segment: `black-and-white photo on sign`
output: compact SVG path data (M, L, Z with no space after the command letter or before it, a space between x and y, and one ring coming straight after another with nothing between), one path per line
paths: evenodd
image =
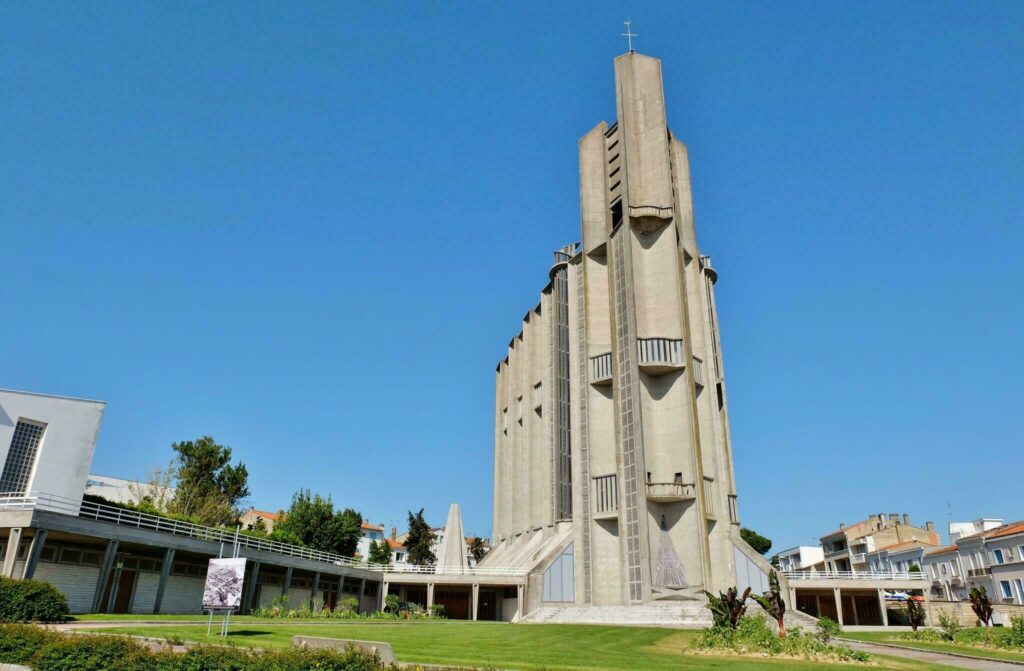
M242 558L230 558L226 559L210 559L203 595L203 608L211 610L218 609L237 609L241 606L243 581L244 577L246 560Z

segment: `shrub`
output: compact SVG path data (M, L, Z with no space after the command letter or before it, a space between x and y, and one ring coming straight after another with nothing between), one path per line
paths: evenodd
M815 638L825 646L834 638L843 632L841 626L835 621L827 617L822 617L817 622L816 627Z
M1010 616L1010 624L1005 639L1009 647L1024 648L1024 616Z
M955 642L959 633L962 629L958 615L952 612L943 609L938 611L939 624L944 640L951 642Z
M393 594L390 594L385 597L385 611L392 613L397 613L399 608L400 600L398 596Z
M89 636L59 634L25 625L0 625L0 663L27 664L37 671L306 671L386 671L378 656L353 648L342 651L293 649L259 653L226 647L195 647L182 654L167 652L154 652L129 638L103 635Z
M0 577L0 622L58 622L67 620L70 616L68 604L64 595L49 583L33 580L16 580Z
M355 597L347 597L341 601L339 610L349 615L358 613L359 609L359 600Z
M433 604L430 609L430 613L431 617L438 618L444 618L445 616L444 612L445 608L443 604Z
M752 655L782 655L805 659L826 659L853 662L863 662L868 660L870 656L843 646L834 646L821 642L817 636L805 634L800 628L793 628L785 638L777 636L767 623L764 616L743 617L735 629L727 625L718 625L704 629L700 637L692 646L697 649L713 650Z
M0 664L15 664L29 659L48 642L53 635L43 629L22 625L0 624Z
M716 626L726 626L735 629L746 613L746 602L752 589L748 586L741 596L735 587L730 587L725 593L721 593L717 596L705 590L704 594L708 597L706 606L712 613L713 621Z

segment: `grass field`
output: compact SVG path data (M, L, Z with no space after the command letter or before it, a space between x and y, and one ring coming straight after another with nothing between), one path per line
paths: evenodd
M593 671L665 671L683 669L741 669L745 671L798 669L804 671L846 668L922 670L947 668L887 658L875 658L882 666L844 665L777 659L738 657L712 657L687 654L687 648L698 632L658 628L573 625L510 625L498 623L440 622L406 623L332 623L313 626L293 623L271 625L241 621L232 625L228 641L233 644L256 647L286 647L291 645L291 637L297 634L389 642L401 661L529 670L548 669L573 669ZM149 626L117 628L115 633L213 643L223 642L217 636L207 638L205 625Z
M964 644L939 642L908 640L900 639L898 633L880 632L843 632L842 637L864 641L885 643L923 650L954 653L983 658L995 659L1024 662L1024 651L1018 652L996 648L978 647ZM999 635L1002 633L997 631L992 635Z

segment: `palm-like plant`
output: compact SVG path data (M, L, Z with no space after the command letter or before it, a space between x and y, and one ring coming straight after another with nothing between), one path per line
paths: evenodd
M984 586L972 588L969 594L969 598L971 603L971 608L983 625L990 628L993 611L993 608Z
M722 626L735 629L746 612L746 601L750 594L751 590L748 586L741 596L735 587L730 587L725 593L721 593L717 596L705 590L704 592L708 599L707 607L712 613L715 626Z
M469 551L477 562L483 559L487 552L487 549L482 539L478 537L471 538L469 545Z
M917 632L919 626L924 625L926 620L926 613L923 605L909 596L906 603L907 613L906 613L908 621L914 632Z
M776 620L778 627L780 637L785 638L786 636L784 621L784 616L786 607L779 584L777 573L772 570L769 575L769 590L760 595L752 595L752 598L770 615Z

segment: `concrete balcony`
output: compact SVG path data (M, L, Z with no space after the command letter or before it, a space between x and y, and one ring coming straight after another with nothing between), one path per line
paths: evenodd
M647 482L647 499L651 501L660 502L677 502L691 500L695 499L695 490L693 483L661 483Z
M983 568L973 569L969 569L967 573L969 578L988 576L992 574L992 569L989 567L985 567Z
M594 519L616 519L618 515L618 501L617 474L611 474L593 478Z
M712 266L711 260L711 256L700 256L700 266L702 270L709 278L713 284L717 282L718 277L717 272Z
M610 385L612 382L612 354L609 352L590 358L590 383L596 385Z
M638 348L638 367L645 372L653 374L664 374L684 368L683 351L683 341L679 339L657 338L638 338L637 342Z

